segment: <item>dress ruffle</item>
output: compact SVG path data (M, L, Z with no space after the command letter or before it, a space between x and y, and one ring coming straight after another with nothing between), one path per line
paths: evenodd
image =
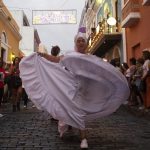
M79 88L76 96L75 94L74 100L78 106L79 107L86 112L86 115L85 120L92 120L95 118L103 117L108 115L114 112L122 103L128 99L129 95L129 89L127 81L120 71L110 64L108 62L104 62L101 58L99 58L93 55L85 55L78 53L74 54L71 54L65 57L64 58L61 62L63 66L64 66L73 73L80 84L80 90Z
M85 128L85 120L92 120L98 117L103 117L108 115L112 113L127 99L129 94L129 90L127 82L123 75L119 72L114 67L98 58L92 55L86 55L82 54L74 53L67 55L58 63L53 63L41 57L35 53L21 60L20 67L20 74L24 86L28 95L38 109L45 110L49 112L54 118L62 121L71 126L82 129Z

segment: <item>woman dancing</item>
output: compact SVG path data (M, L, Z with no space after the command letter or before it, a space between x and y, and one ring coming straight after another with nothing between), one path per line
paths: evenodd
M127 99L129 95L129 91L128 84L124 76L118 70L108 63L97 57L92 55L85 54L87 46L87 40L85 36L81 33L75 36L75 51L67 54L63 56L57 56L57 57L43 53L35 53L28 57L22 60L20 65L21 77L26 90L29 96L36 106L37 108L48 111L55 119L59 120L59 127L60 137L68 129L68 125L79 129L81 134L81 141L80 148L88 148L86 133L86 121L90 121L94 119L106 116L112 113Z

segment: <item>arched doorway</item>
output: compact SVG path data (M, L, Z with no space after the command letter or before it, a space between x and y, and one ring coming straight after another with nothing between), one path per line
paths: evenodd
M7 37L5 32L2 32L1 37L1 43L0 56L4 62L7 62L7 58L8 48L8 43L7 45L8 42Z
M120 48L117 46L116 45L113 49L112 57L113 59L116 58L120 58Z

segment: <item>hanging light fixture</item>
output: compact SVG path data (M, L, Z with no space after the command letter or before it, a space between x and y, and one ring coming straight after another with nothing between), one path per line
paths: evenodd
M108 25L112 26L116 25L116 19L113 17L109 17L107 20Z

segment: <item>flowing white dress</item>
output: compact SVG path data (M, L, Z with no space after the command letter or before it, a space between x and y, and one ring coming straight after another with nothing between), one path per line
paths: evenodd
M129 91L128 84L125 78L118 70L108 63L97 57L92 55L81 54L76 52L74 52L65 56L59 63L55 63L48 61L35 53L25 58L23 58L20 64L20 74L24 86L28 95L31 99L38 109L46 110L56 119L60 120L67 124L80 129L85 129L85 120L91 120L109 115L115 111L129 96Z

